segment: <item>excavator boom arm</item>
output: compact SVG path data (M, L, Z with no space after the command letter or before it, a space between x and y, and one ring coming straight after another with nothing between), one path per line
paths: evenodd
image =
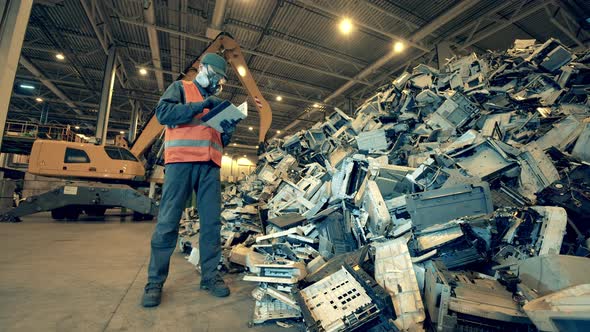
M272 112L269 104L262 95L253 77L250 72L240 48L238 44L231 36L220 34L213 43L214 48L222 51L225 58L236 73L242 85L246 90L251 100L259 113L260 122L259 127L259 143L265 142L265 137L272 123ZM218 47L214 45L219 45L219 49Z

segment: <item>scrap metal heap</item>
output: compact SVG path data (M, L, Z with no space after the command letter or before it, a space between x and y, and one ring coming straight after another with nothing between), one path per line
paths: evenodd
M590 321L590 279L586 274L589 268L590 208L590 51L574 54L555 39L539 44L532 40L516 40L514 48L502 53L491 52L452 59L440 70L421 64L380 89L351 116L337 109L322 122L281 140L272 140L255 173L237 184L225 186L222 234L225 252L219 268L231 272L245 272L244 280L255 282L253 325L272 320L283 326L302 318L308 331L418 331L432 327L444 332L462 328L482 330L572 330ZM183 223L181 246L193 264L198 265L197 247L198 221L190 212Z

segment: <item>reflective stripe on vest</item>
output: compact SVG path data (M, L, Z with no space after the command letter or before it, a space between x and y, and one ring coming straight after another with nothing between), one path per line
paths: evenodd
M201 114L197 115L192 123L178 126L175 128L166 128L165 137L165 163L214 161L213 162L221 167L222 152L223 150L220 133L214 129L200 124L199 118L208 113L210 109L205 109ZM194 82L182 80L185 96L185 103L194 102L202 102L203 98Z
M211 146L216 149L219 150L223 150L222 146L219 145L214 142L207 140L187 140L181 139L183 140L178 140L166 141L165 144L165 148L172 147L207 147Z

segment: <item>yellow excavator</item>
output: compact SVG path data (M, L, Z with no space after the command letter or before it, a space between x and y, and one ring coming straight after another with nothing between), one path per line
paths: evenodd
M165 127L158 122L154 113L144 127L129 149L123 144L107 145L39 139L34 142L29 161L28 172L35 175L72 180L65 185L44 193L26 198L15 208L3 214L0 219L11 221L17 220L23 216L43 211L51 211L53 219L76 220L82 212L94 216L103 216L107 208L124 207L134 211L134 219L151 219L157 212L157 205L154 200L135 189L146 184L163 183L163 167L156 164L162 153L162 140ZM217 53L223 56L234 70L259 113L260 122L258 142L260 147L264 146L265 137L272 121L272 113L269 104L262 95L248 68L238 43L229 34L222 32L211 42L203 53L189 64L185 72L192 67L197 68L202 55L209 53ZM177 79L184 79L183 74Z

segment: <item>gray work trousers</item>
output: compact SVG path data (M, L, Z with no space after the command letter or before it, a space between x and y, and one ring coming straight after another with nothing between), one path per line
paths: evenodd
M199 249L201 270L201 280L211 279L217 272L217 266L221 258L220 219L221 208L220 197L220 168L212 162L189 162L185 163L172 163L165 166L165 177L162 196L156 225L151 240L151 253L148 271L148 283L164 283L168 275L169 270L170 258L177 244L180 220L186 203L194 189L197 199L197 209L200 221Z

